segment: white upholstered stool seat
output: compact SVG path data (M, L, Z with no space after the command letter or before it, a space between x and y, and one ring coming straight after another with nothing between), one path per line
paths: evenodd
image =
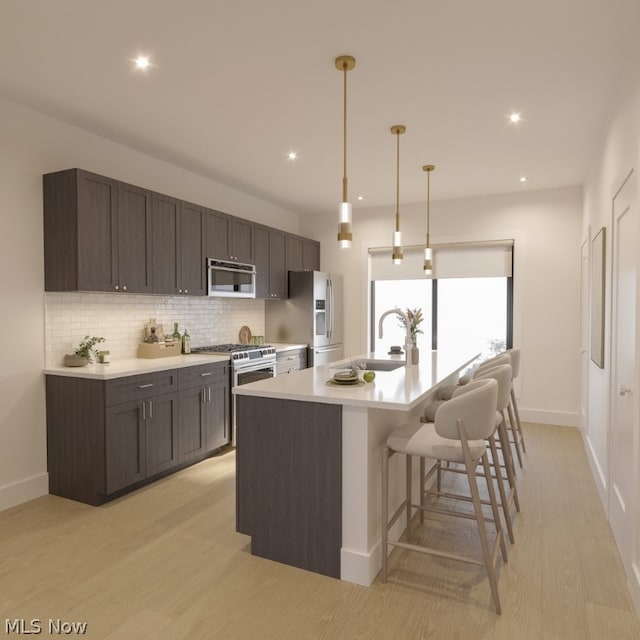
M464 463L464 453L458 442L441 436L432 428L432 424L408 424L400 427L391 434L387 441L387 446L398 453L439 460L445 460L452 462ZM469 451L472 458L478 461L486 450L486 444L484 440L468 440Z

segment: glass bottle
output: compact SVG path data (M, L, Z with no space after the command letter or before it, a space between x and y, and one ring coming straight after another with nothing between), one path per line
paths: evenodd
M181 335L178 328L178 322L174 322L174 330L172 335L175 342L180 342L181 338Z
M185 354L189 354L191 351L191 339L187 329L186 328L182 337L182 353Z

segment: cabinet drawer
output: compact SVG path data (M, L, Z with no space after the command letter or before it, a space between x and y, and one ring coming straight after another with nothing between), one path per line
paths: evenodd
M276 373L279 375L293 371L304 369L307 367L306 349L294 349L278 353L277 356Z
M229 376L229 364L226 362L216 362L218 363L207 364L178 369L178 380L180 389L185 389L215 382L228 380Z
M106 406L109 406L125 402L146 399L156 395L177 390L177 371L173 369L166 371L121 378L107 381L106 386Z

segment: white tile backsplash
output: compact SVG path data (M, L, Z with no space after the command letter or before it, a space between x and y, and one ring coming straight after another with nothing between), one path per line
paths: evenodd
M138 345L144 336L144 326L152 317L163 326L165 332L173 333L173 323L178 321L181 334L187 328L192 338L192 346L239 341L238 332L243 325L248 325L254 335L264 335L265 322L264 317L265 305L263 300L252 300L194 297L100 293L69 293L47 292L45 296L45 338L47 366L61 365L65 353L72 353L86 335L103 336L106 340L103 348L111 350L111 361L136 357Z

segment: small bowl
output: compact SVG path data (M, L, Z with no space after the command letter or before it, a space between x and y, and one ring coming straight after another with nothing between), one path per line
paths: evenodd
M351 381L355 381L359 379L358 374L353 372L349 370L350 371L339 371L334 374L334 379L343 382Z

